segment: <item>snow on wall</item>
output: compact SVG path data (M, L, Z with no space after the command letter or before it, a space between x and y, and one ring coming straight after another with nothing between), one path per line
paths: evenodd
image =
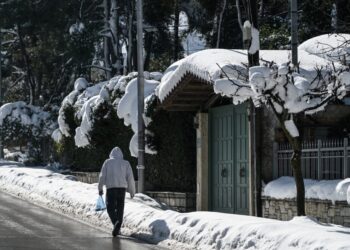
M320 180L322 181L308 179L304 179L305 191L305 197L309 199L329 200L333 202L338 201L347 201L350 205L350 178L343 180ZM293 177L288 177L284 176L270 182L264 187L263 194L265 196L278 199L291 199L296 197L296 189L295 182Z

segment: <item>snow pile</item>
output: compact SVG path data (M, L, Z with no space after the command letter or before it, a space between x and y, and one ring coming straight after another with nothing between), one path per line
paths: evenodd
M345 201L347 200L350 205L350 178L343 180L319 180L304 179L305 191L305 198L312 199L329 200L333 202L338 201ZM279 199L291 199L296 197L296 189L295 182L293 177L281 177L275 180L274 180L267 184L264 188L263 195L269 197Z
M23 163L29 160L28 157L28 155L19 151L10 152L8 149L4 149L4 158L5 160L14 161L18 162Z
M348 237L350 229L330 224L323 225L308 217L296 217L290 221L281 221L247 216L209 212L180 213L169 210L163 210L161 205L145 195L137 194L135 198L131 200L128 194L126 200L123 226L121 230L122 234L136 237L172 249L277 249L350 249L350 244ZM62 175L45 169L35 168L25 168L13 166L2 166L0 170L0 189L11 193L22 198L50 207L56 210L84 220L89 223L111 230L111 225L107 213L94 211L97 194L97 184L86 184L74 181L74 177Z
M130 151L133 156L137 156L137 73L133 72L125 76L117 76L108 81L103 82L93 85L89 83L83 78L77 79L74 85L74 89L63 101L60 108L58 117L59 129L53 132L52 136L57 142L62 139L62 135L69 137L74 136L76 146L83 147L90 145L89 136L94 124L94 113L101 105L106 104L112 105L117 112L119 118L124 119L125 126L130 124L135 134L132 138L130 144ZM152 95L162 76L160 72L145 72L145 103ZM79 125L74 131L70 131L68 123L64 112L70 107L73 109L76 120L80 121ZM150 150L147 150L148 153L155 153ZM145 116L146 125L148 121Z
M51 116L49 112L45 112L41 107L25 104L27 103L20 101L19 102L7 103L0 107L0 126L6 126L5 122L10 124L9 125L14 123L18 123L23 127L28 129L32 132L35 137L52 135L51 134L58 125L53 121Z
M349 34L326 34L312 38L304 42L298 46L299 50L303 50L311 54L333 61L337 62L341 62L344 64L348 64L350 61L350 43L349 45L350 38Z
M69 34L71 35L75 35L83 33L84 29L85 31L85 27L84 23L80 22L75 22L77 23L72 24L69 29Z
M249 53L251 54L255 54L259 49L260 51L260 44L259 35L259 31L254 27L252 27L251 33L252 37L251 44L249 48Z
M124 95L119 102L117 110L117 114L119 118L124 119L124 123L126 126L131 125L134 134L130 142L129 150L132 156L137 157L138 149L138 114L138 91L137 86L138 84L137 77L129 82L126 88ZM159 85L159 81L153 80L154 78L159 79L159 74L152 73L148 75L146 72L145 76L144 87L144 92L145 110L146 110L148 102L153 95L157 86ZM157 153L149 149L146 144L146 153L152 154ZM147 126L150 122L149 118L144 117L145 126Z

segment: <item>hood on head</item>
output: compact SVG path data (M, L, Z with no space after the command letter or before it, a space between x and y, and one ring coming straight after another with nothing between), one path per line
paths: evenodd
M112 159L112 158L115 159L123 159L123 155L122 152L119 147L115 147L115 149L114 147L110 153L109 157Z

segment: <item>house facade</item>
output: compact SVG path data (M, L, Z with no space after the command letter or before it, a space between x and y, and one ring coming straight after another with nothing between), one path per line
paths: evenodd
M233 104L231 98L223 96L215 90L214 82L218 79L226 77L245 78L244 71L247 66L247 56L244 50L223 50L215 49L196 53L174 64L166 71L156 94L159 100L159 108L169 111L195 112L194 122L196 129L197 160L196 165L197 170L196 207L198 211L214 211L240 214L255 215L281 219L285 219L288 217L277 216L266 213L266 199L261 197L261 182L266 183L281 176L292 174L289 167L282 165L281 154L281 148L285 140L278 127L278 123L273 114L266 108L257 108L249 101ZM322 114L315 117L303 117L303 134L306 140L310 137L317 140L326 139L323 126L321 126ZM301 73L311 78L317 73L314 67L316 61L318 65L329 64L328 60L300 51L301 68ZM262 63L271 62L282 63L288 56L289 51L261 51ZM328 176L328 179L343 178L349 176L348 163L343 162L343 170L340 175ZM350 110L342 105L347 112L341 112L337 119L343 119ZM304 172L311 167L304 159ZM236 68L240 68L242 75L238 75ZM281 171L282 168L289 168L288 172ZM325 174L321 179L327 179Z
M212 85L204 80L199 78L189 72L181 81L168 97L160 104L160 108L170 111L196 112L194 119L196 130L196 140L197 150L196 154L197 162L197 191L196 198L197 210L207 210L231 213L250 214L250 200L251 194L250 183L250 159L251 155L249 150L250 142L248 114L248 104L234 105L228 100L214 93Z

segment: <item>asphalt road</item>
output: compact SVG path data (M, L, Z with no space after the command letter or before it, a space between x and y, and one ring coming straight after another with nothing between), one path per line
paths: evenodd
M4 193L0 191L0 250L42 249L49 250L53 249L76 250L110 250L114 249L127 250L138 250L159 249L158 247L141 242L134 239L121 236L115 238L105 232L80 222L47 209L37 206Z

